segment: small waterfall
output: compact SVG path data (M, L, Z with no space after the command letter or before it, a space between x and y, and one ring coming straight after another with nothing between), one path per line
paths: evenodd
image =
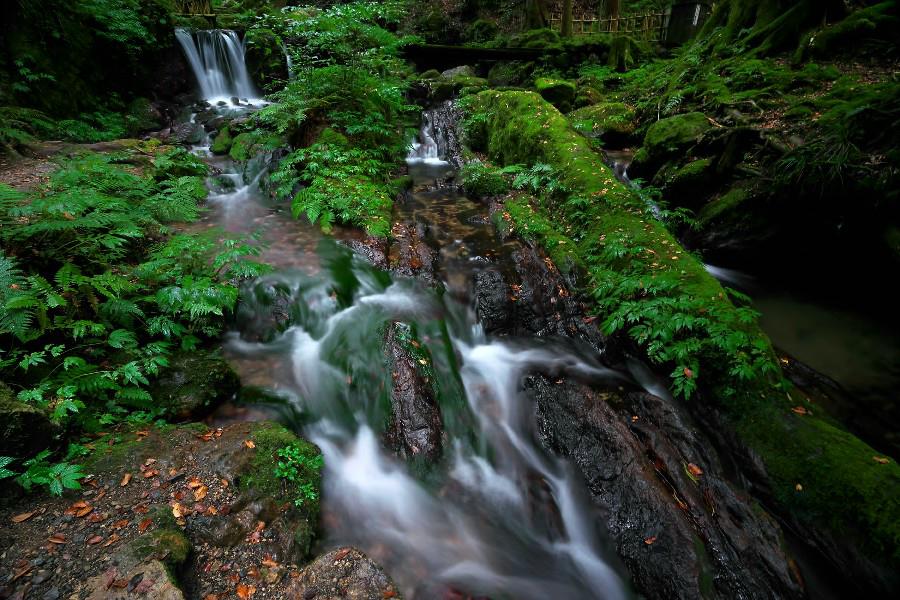
M209 102L227 101L234 97L242 99L256 99L260 96L249 75L245 61L245 47L234 30L203 30L191 32L180 27L176 32L176 36L186 56L200 87L202 97Z
M435 139L434 116L434 111L425 111L423 114L423 122L419 133L418 140L412 143L406 161L411 164L418 163L422 163L438 165L446 165L447 161L441 158L438 145Z

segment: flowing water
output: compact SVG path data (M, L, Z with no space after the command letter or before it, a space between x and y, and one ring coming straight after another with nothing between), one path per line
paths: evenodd
M202 30L190 31L179 27L176 31L176 37L183 50L198 83L202 98L213 104L220 102L230 103L234 97L241 101L256 104L260 102L258 93L248 72L245 61L245 47L235 31L227 30Z
M439 183L452 176L453 167L440 153L447 143L429 110L418 141L412 145L408 165L418 185L396 217L425 226L441 248L434 282L393 276L374 267L310 225L295 220L261 189L267 156L243 166L210 154L207 139L195 149L217 172L210 180L209 211L195 227L255 235L263 249L261 259L279 269L244 288L235 329L226 340L226 351L245 383L263 386L282 398L304 433L325 453L323 508L326 545L351 544L361 548L385 567L409 598L434 598L460 592L498 598L623 598L627 594L618 573L608 563L581 480L564 461L545 453L535 441L533 410L522 386L526 374L569 375L605 387L623 379L591 358L545 340L500 341L488 337L476 319L471 296L471 277L486 263L502 266L510 250L496 240L485 209ZM415 454L404 461L385 444L392 418L392 393L397 365L392 363L387 332L396 332L392 339L414 354L440 410L439 458L431 462ZM180 37L193 65L205 97L235 91L204 87L203 74L222 72L231 54L216 52L213 64L206 64L199 49L215 39L236 40L214 33Z

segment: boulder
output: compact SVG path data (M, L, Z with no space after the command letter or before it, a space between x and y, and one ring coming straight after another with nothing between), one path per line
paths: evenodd
M651 160L661 159L686 150L697 142L702 135L712 127L708 119L702 112L691 112L660 120L650 126L645 136L643 145Z
M576 93L576 87L574 83L564 80L541 77L535 80L535 87L538 93L546 100L558 108L561 112L567 112L571 109Z
M176 418L185 419L204 415L211 411L216 405L233 397L240 386L239 378L226 361L216 353L201 350L192 352L183 351L172 357L169 366L152 385L151 394L159 406L163 407Z
M54 423L44 411L34 406L17 400L12 390L0 381L0 456L7 456L27 458L53 445L56 437L61 431L60 427Z
M475 70L471 66L463 65L446 70L441 73L441 78L446 79L452 79L458 77L475 77L476 75Z
M287 600L309 600L314 598L325 600L381 600L399 596L396 586L380 567L359 550L351 547L342 547L321 556L301 570L298 577L293 580L283 597Z
M626 143L636 128L636 114L634 108L624 103L618 102L604 102L579 109L569 114L568 117L574 128L580 132L590 137L600 137L606 145L617 145Z

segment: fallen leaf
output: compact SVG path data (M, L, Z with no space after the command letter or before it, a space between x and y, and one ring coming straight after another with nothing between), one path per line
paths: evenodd
M885 457L873 456L873 460L881 464L889 464L890 460L889 459Z
M791 407L791 411L799 415L805 415L809 414L809 412L805 407L801 406L796 406L792 408Z
M184 516L187 512L187 511L182 505L177 502L175 502L172 507L172 513L176 518L180 518Z
M251 449L255 448L255 443L251 440L245 440L244 442L244 446Z
M657 536L652 536L644 539L644 543L647 545L651 545L657 540Z
M236 593L241 600L246 600L255 594L256 590L255 586L242 584L238 584L236 589Z
M194 476L192 476L188 481L188 488L189 486L192 490L193 489L197 488L203 485L201 481L198 477Z
M151 478L158 475L160 471L153 469L148 469L148 470L144 472L143 477L146 479Z
M151 518L147 518L145 519L139 523L138 528L139 532L143 533L152 523L153 522Z
M78 510L75 514L76 517L81 518L88 515L89 514L93 511L93 507L89 506L87 506Z
M393 589L390 589L383 592L383 598L387 599L390 598L394 598L398 596L398 595L397 591Z
M53 544L63 544L67 543L65 535L61 534L53 534L48 541Z
M273 560L269 554L266 554L262 562L263 566L270 568L276 568L279 566L278 563Z
M346 556L350 553L351 549L349 548L344 548L336 553L334 559L335 561L343 559Z
M145 430L139 430L141 431L136 431L135 434L140 438L149 436L149 431Z
M219 595L211 593L206 595L203 599L204 600L219 600Z
M103 514L96 512L91 513L87 520L92 523L98 523L104 520L106 518Z
M132 478L132 474L130 473L126 473L123 477L120 483L120 487L124 487L128 485Z
M94 545L99 543L103 541L103 537L99 535L96 535L88 539L86 543L89 545Z
M693 371L689 368L685 367L683 371L685 377L689 379L693 378Z
M202 500L206 497L208 492L208 487L205 485L203 485L198 488L194 490L194 499L198 502Z
M703 475L703 470L694 463L689 463L687 466L688 472L695 477L699 477Z
M21 523L28 520L34 516L35 511L31 511L33 512L22 513L14 516L10 519L14 523Z
M108 547L121 539L119 535L115 533L114 533L112 534L111 534L107 541L104 545L104 547Z
M20 578L27 574L33 569L33 565L27 564L16 572L10 581L10 582L14 582Z
M131 522L127 519L122 519L113 523L111 527L114 529L121 529L127 526Z
M803 491L803 487L802 485L798 483L795 487L796 491L799 492Z
M153 458L149 458L143 463L145 467L146 466L149 466L157 462L157 459Z

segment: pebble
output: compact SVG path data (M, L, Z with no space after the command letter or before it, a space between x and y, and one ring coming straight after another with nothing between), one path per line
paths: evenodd
M60 591L56 588L51 588L42 596L42 600L58 600L60 597Z

